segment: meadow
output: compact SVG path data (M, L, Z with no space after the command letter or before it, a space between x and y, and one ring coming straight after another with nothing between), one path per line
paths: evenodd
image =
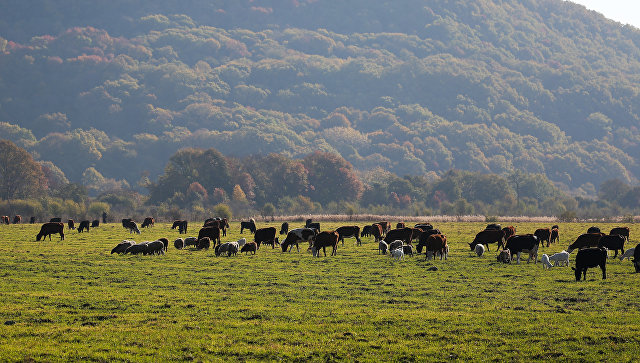
M484 257L476 257L467 245L487 223L442 222L433 224L447 235L451 251L448 260L426 260L423 254L397 262L378 253L372 237L363 239L363 246L356 246L354 239L346 239L336 256L314 258L302 247L300 252L284 253L279 249L261 248L255 256L215 257L213 250L174 249L172 241L180 236L165 223L142 231L142 235L131 235L118 224L106 224L82 234L65 228L66 240L34 241L40 225L0 225L0 361L394 361L523 361L555 359L573 361L637 361L640 354L640 278L629 261L609 259L606 280L601 279L600 269L589 269L586 281L576 282L570 266L543 270L541 264L500 265L496 260L495 243ZM111 249L123 239L152 240L166 236L171 242L165 256L110 255ZM540 254L562 251L592 224L560 223L560 243L542 248ZM223 242L251 237L250 233L239 234L239 223L233 223ZM515 223L518 233L531 233L545 223ZM625 248L635 247L640 235L640 226L631 223L631 240ZM323 231L347 224L365 225L369 223L321 222ZM189 236L196 235L201 222L191 222ZM618 224L596 224L605 232ZM280 224L257 221L258 228ZM426 271L435 264L437 271Z

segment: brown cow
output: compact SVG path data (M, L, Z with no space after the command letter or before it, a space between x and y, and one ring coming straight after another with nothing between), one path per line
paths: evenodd
M216 226L222 231L222 235L226 237L226 231L229 226L227 218L220 219L216 219L210 218L206 220L205 219L204 227L211 226ZM255 233L255 230L251 231Z
M498 242L498 247L497 252L501 247L506 245L506 242L504 238L504 230L483 230L476 235L473 241L469 244L472 252L477 244L481 244L486 245L487 252L489 249L488 244Z
M13 220L13 224L20 224L21 222L21 215L15 215Z
M591 247L597 247L601 237L604 235L600 233L587 233L581 235L567 248L567 252L570 253L575 249L581 249Z
M446 261L448 254L448 247L445 235L441 234L433 234L428 237L426 243L425 247L426 251L426 259L433 258L440 252L441 261L444 258Z
M505 234L504 236L505 240L508 240L511 236L515 235L516 231L515 227L511 226L507 226L507 227L502 228Z
M51 241L51 234L59 233L61 240L64 240L64 223L54 223L48 222L50 223L44 223L41 227L40 231L36 237L36 241L40 241L40 240L48 236Z
M383 234L386 234L391 228L391 224L387 221L380 221L382 222L377 222L382 228Z
M7 225L10 224L9 216L2 216L2 223L7 224Z
M255 255L257 249L257 245L256 242L248 242L241 248L240 252L245 252L246 255L248 251Z
M428 229L428 230L421 232L420 233L418 239L418 245L416 248L417 253L419 254L421 253L424 246L426 246L427 241L429 237L430 236L436 234L443 234L437 229Z
M541 246L543 246L544 245L544 241L547 241L547 247L551 246L550 245L550 238L551 232L549 228L540 228L542 229L538 229L534 232L534 236L536 236Z
M373 235L375 240L375 242L380 242L378 241L382 240L383 234L383 227L379 223L375 223L371 225L371 235Z

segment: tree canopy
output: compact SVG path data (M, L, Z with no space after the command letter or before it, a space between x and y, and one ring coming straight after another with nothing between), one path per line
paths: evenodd
M640 176L640 133L636 106L640 101L640 30L611 21L581 6L562 0L496 1L408 0L400 6L391 2L320 0L274 1L270 0L156 1L152 8L130 0L75 3L35 0L26 5L16 1L3 4L0 21L0 132L43 162L51 162L59 180L100 184L88 190L97 195L111 188L129 186L143 193L152 181L151 200L192 198L195 190L187 190L195 178L216 199L238 184L250 200L264 202L284 184L283 196L310 195L314 201L330 202L315 171L303 165L315 151L336 155L348 162L344 176L383 169L403 178L436 175L445 180L450 169L505 176L517 171L543 176L563 190L591 198L599 185L612 178L633 186ZM250 156L278 166L281 171L228 179L231 172L219 163L221 175L199 168L197 176L178 169L213 162L220 157L212 155L182 161L176 154L185 147L217 150L240 160ZM454 196L478 198L504 186L487 177L481 191L464 183L466 189L441 191L451 204ZM352 177L345 186L351 195L367 197L374 185L357 186ZM547 198L549 191L535 197L526 190L544 187L523 185L521 198ZM164 165L173 156L170 175L180 175L169 183ZM280 163L271 154L282 155L288 163Z

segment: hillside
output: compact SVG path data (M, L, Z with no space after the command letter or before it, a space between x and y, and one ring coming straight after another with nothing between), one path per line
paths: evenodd
M554 182L583 193L591 193L604 181L613 177L632 184L639 178L640 137L638 107L640 103L640 30L605 19L581 6L558 0L494 1L422 1L386 2L322 0L262 1L163 1L147 2L128 0L68 2L38 0L5 2L0 21L0 134L33 152L38 159L52 161L72 181L87 181L87 169L134 186L142 177L158 178L170 156L183 147L214 147L225 155L238 156L276 152L298 159L316 150L337 152L361 171L382 167L398 175L442 174L451 168L501 174L517 170L545 174Z

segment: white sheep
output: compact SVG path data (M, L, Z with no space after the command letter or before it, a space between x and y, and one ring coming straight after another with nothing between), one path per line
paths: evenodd
M549 269L553 267L553 266L550 262L549 257L547 254L543 254L541 257L541 262L544 270L545 269Z
M622 261L626 258L629 259L634 256L635 251L635 247L633 248L628 249L619 257L620 261Z
M240 249L239 242L229 242L229 246L230 245L227 252L228 252L228 256L234 255L238 255L237 254ZM246 240L245 241L246 243Z
M390 253L390 257L391 257L397 260L400 260L404 258L404 252L402 248L396 248L398 249L391 250Z
M242 238L237 241L239 248L242 248L247 242L246 238Z
M570 254L566 251L563 250L562 252L556 253L548 257L550 262L551 262L552 260L554 268L556 266L569 266L569 258Z
M475 247L475 252L479 258L480 257L483 256L484 252L485 254L485 249L484 245L480 244L477 244Z
M388 244L386 242L382 241L380 241L379 244L379 248L378 250L380 255L380 252L382 252L382 254L386 254L386 253L388 249Z

